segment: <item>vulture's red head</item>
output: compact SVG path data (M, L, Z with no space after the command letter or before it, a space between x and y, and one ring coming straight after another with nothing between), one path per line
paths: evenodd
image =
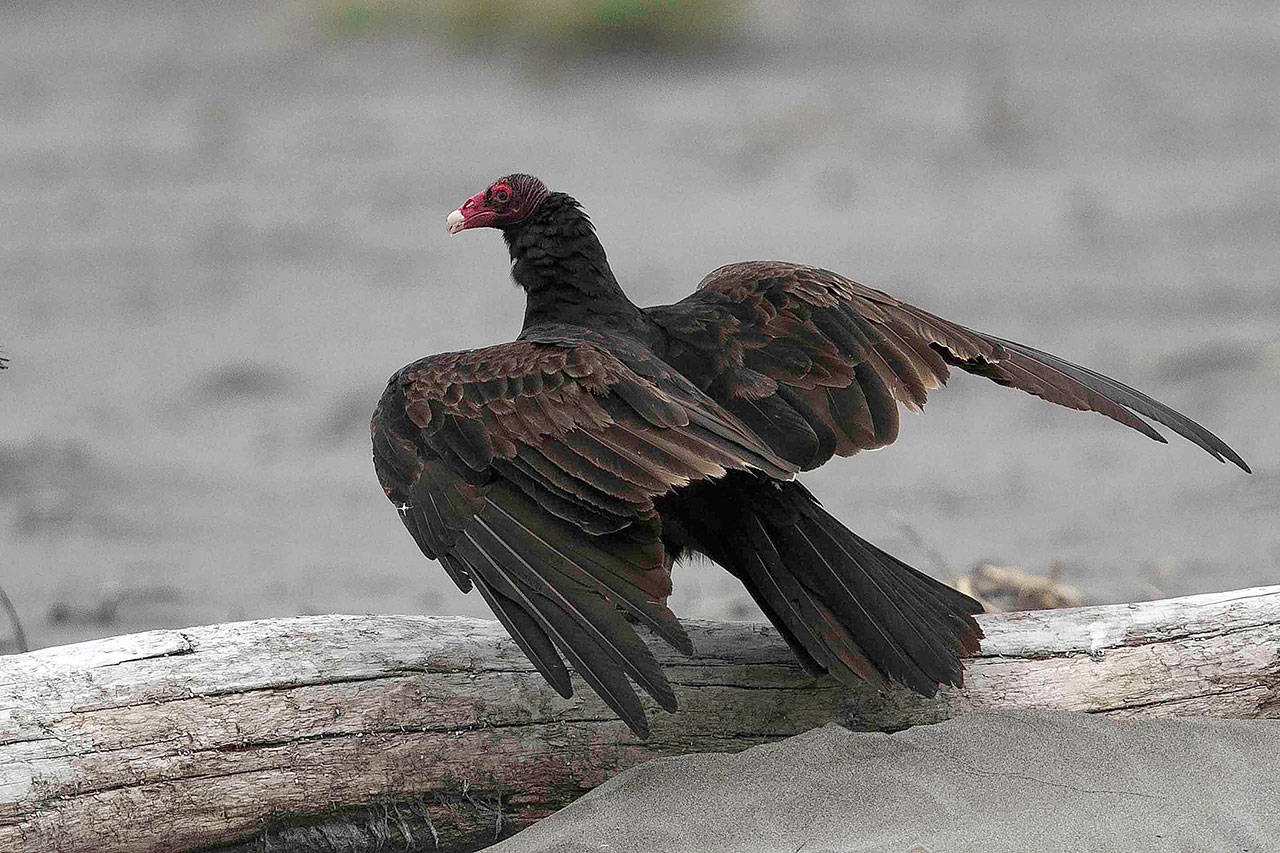
M447 217L446 226L451 235L464 230L481 227L506 228L517 224L529 216L550 193L541 180L530 175L513 174L494 181L486 190L471 197Z

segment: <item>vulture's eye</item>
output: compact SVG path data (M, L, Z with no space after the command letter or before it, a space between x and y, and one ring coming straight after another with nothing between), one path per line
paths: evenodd
M494 192L494 199L499 203L504 204L508 202L510 198L510 193L508 189L504 188L497 188Z

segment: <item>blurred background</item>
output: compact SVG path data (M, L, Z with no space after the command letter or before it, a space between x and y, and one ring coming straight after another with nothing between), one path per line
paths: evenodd
M1165 447L1097 416L1067 411L962 374L933 396L925 416L907 415L895 446L828 465L806 482L853 529L921 569L948 579L987 559L1061 577L1100 603L1276 583L1280 565L1280 33L1273 2L1050 3L600 0L445 2L293 2L6 4L0 46L0 345L13 364L0 378L0 579L34 647L155 627L316 612L488 613L419 554L373 478L367 420L389 374L420 355L510 340L524 312L498 234L445 235L444 215L499 174L527 170L579 198L593 217L619 278L640 305L676 301L720 263L775 257L824 265L964 324L1041 347L1132 383L1216 430L1255 467L1251 478L1176 438ZM687 617L754 618L755 610L734 580L704 564L678 571L675 610ZM0 649L16 647L0 611Z

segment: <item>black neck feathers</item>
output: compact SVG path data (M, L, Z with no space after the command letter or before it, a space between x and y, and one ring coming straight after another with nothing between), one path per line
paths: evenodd
M524 329L550 323L609 328L634 332L645 328L647 320L643 312L627 298L610 269L605 253L587 216L573 198L563 193L551 193L525 220L502 229L512 259L512 278L528 294Z

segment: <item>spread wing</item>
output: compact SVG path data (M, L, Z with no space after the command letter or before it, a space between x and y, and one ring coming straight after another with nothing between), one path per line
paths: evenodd
M833 455L847 455L893 443L898 431L898 402L916 410L924 404L927 391L942 386L954 366L1074 409L1099 412L1160 442L1166 441L1140 414L1168 427L1222 460L1229 460L1248 472L1246 463L1218 437L1180 413L1119 382L1031 347L985 334L945 320L831 272L783 262L750 262L723 266L705 277L694 294L676 304L648 309L649 315L667 331L671 344L665 359L757 432L779 454L805 470L820 466Z
M645 717L628 675L668 711L676 707L673 692L652 654L627 619L646 624L675 647L691 654L689 640L664 600L671 590L670 561L663 549L654 498L689 482L723 476L728 469L757 469L776 477L789 478L795 469L771 453L746 427L670 369L635 371L603 346L582 341L554 344L520 341L484 349L436 356L412 364L392 377L371 424L375 467L388 496L398 507L404 524L427 556L438 559L463 592L474 585L547 681L566 698L573 692L561 654L638 735L648 734Z

